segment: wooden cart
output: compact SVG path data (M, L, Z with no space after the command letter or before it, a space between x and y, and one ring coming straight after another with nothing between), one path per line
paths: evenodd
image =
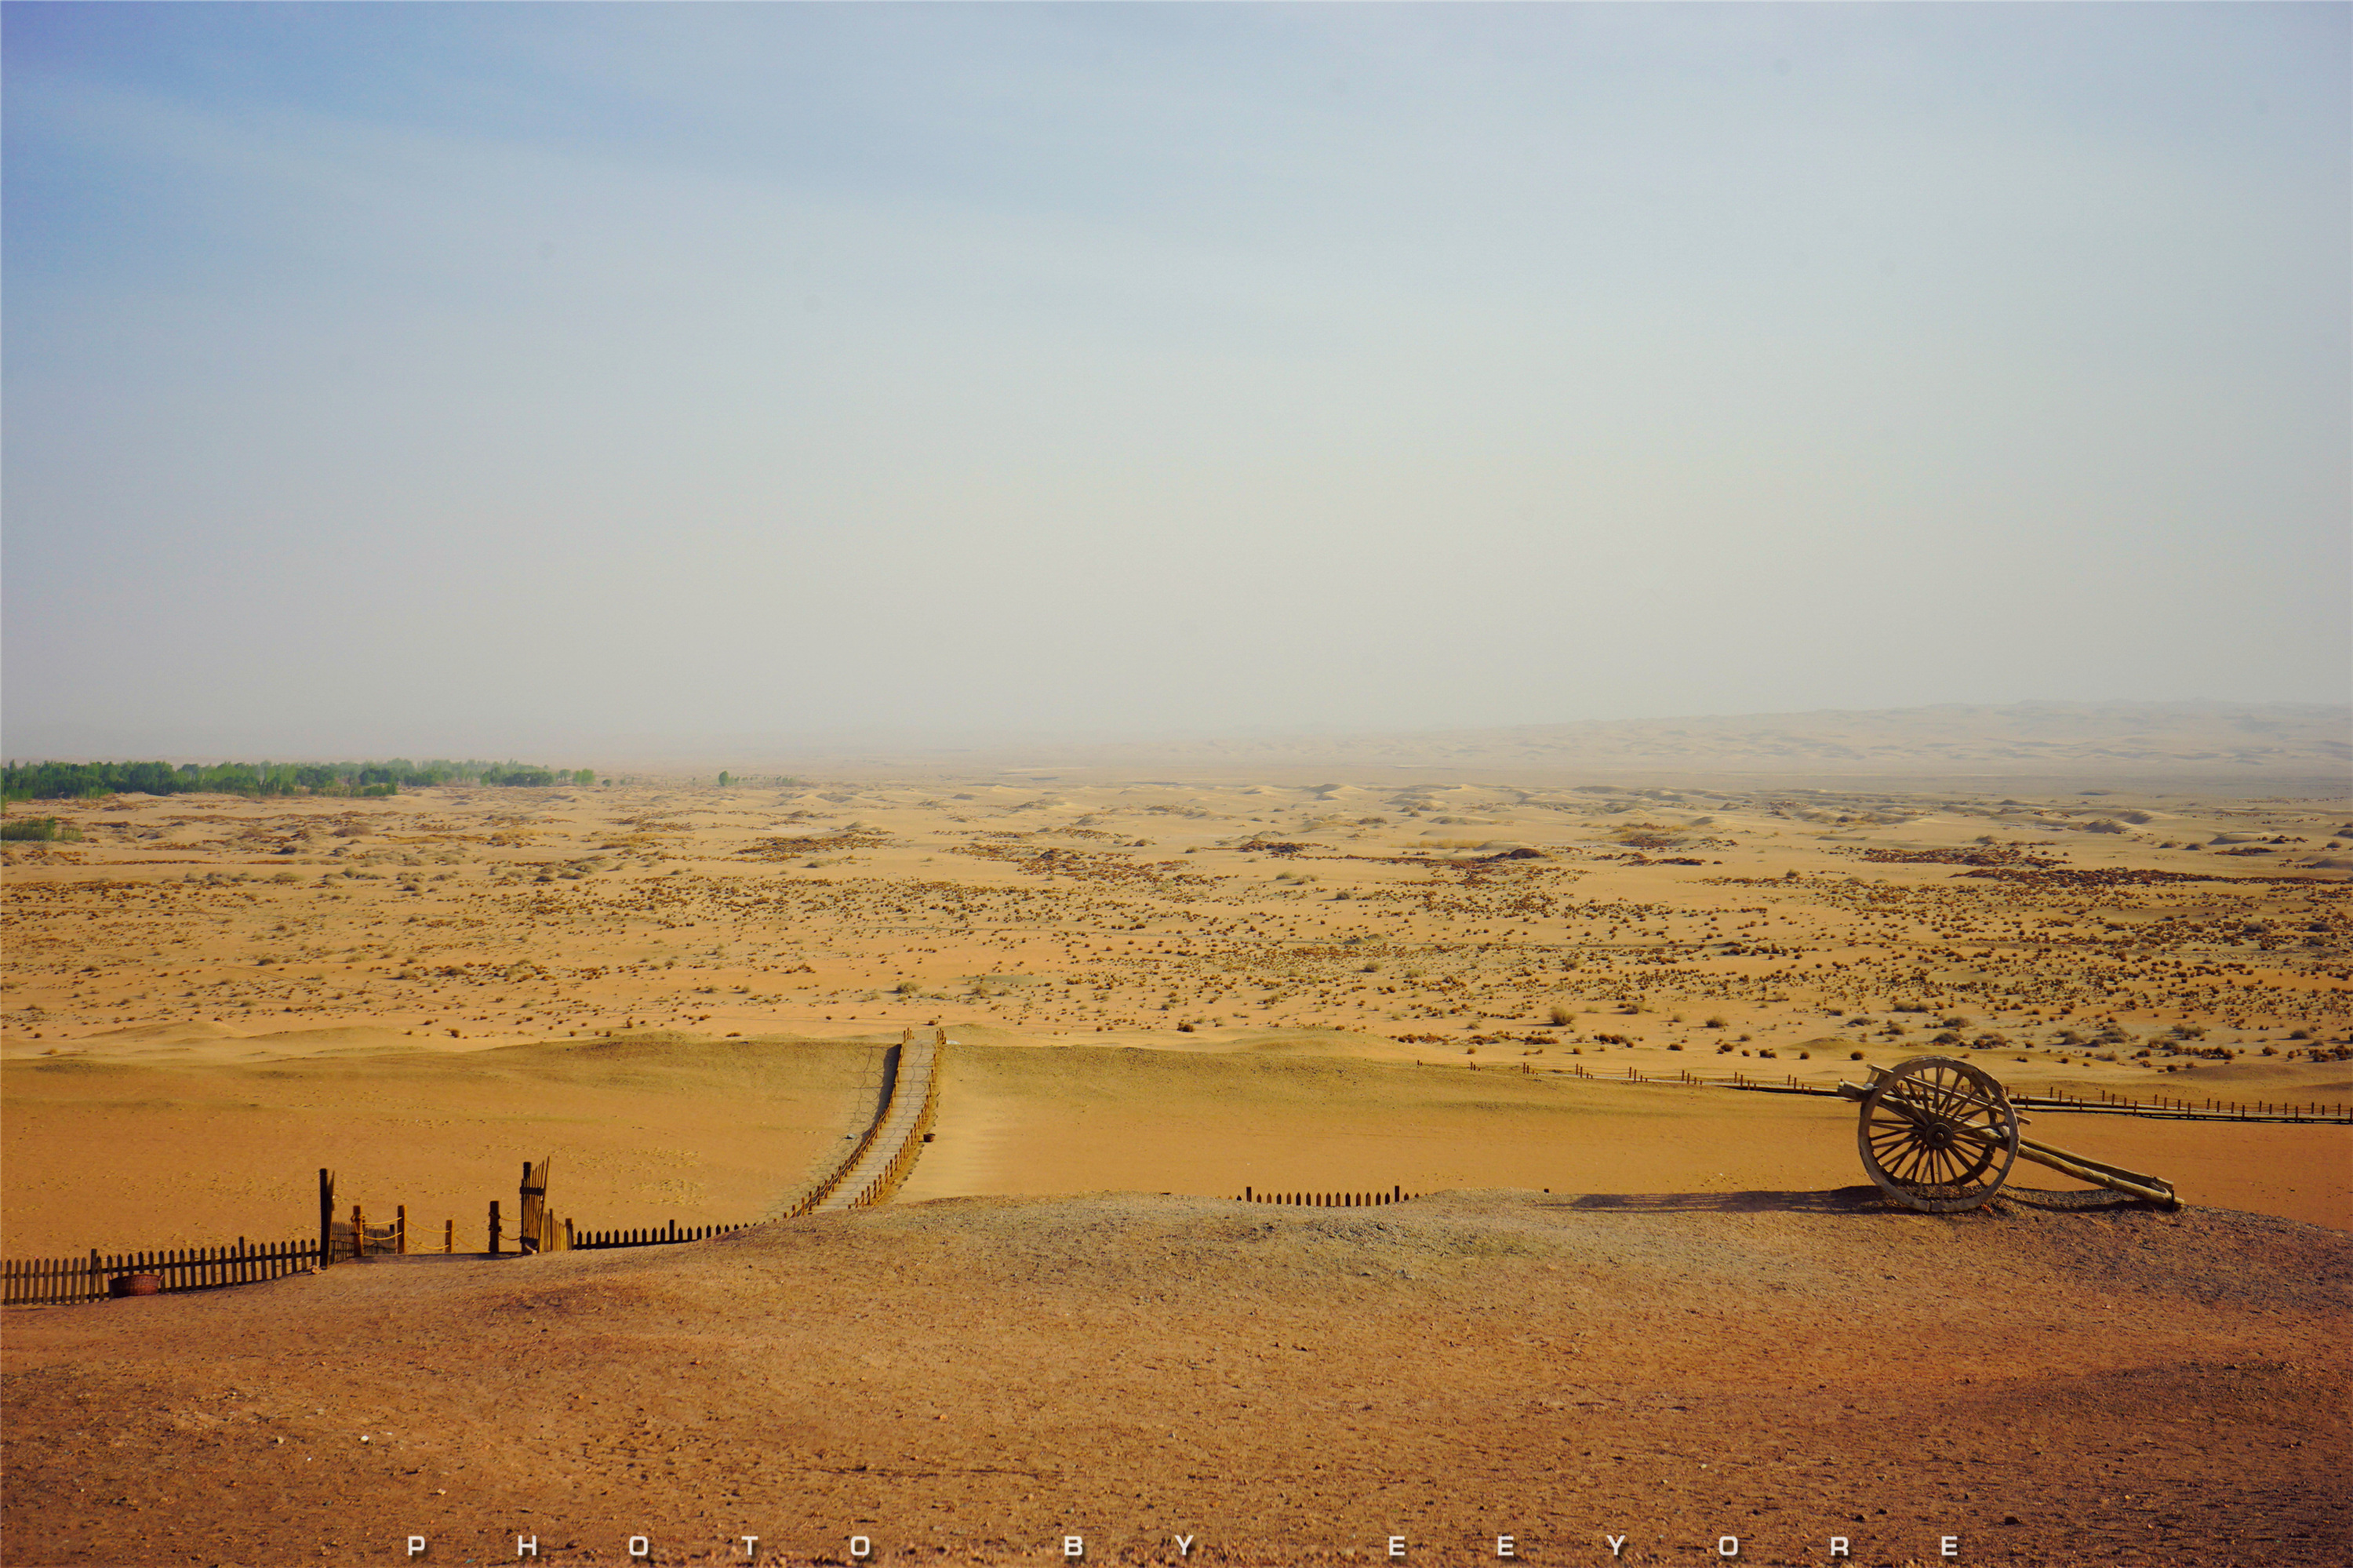
M2021 1137L2021 1119L1996 1079L1974 1065L1951 1058L1923 1055L1889 1069L1873 1067L1870 1086L1841 1081L1838 1092L1861 1103L1858 1144L1863 1165L1888 1195L1924 1212L1951 1212L1985 1205L1999 1192L2015 1160L2022 1159L2093 1184L2145 1199L2170 1210L2180 1207L2171 1184L2160 1178L2125 1170Z

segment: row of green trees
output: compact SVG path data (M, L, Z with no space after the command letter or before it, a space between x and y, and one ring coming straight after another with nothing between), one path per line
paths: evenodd
M512 762L395 759L378 762L169 764L163 762L108 763L8 763L1 773L6 800L71 799L118 793L169 794L207 792L259 796L305 795L385 796L403 789L448 784L537 787L594 784L597 776L589 768L567 770Z

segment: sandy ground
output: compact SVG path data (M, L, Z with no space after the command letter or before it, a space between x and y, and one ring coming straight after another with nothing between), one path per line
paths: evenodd
M1228 1054L1088 1047L959 1047L947 1054L941 1128L902 1194L902 1201L985 1193L1053 1194L1110 1190L1230 1197L1242 1192L1418 1192L1501 1186L1581 1193L1829 1189L1865 1179L1855 1145L1856 1109L1844 1100L1582 1080L1549 1073L1398 1065L1319 1053L1313 1039ZM2353 1230L2353 1127L2165 1121L2043 1113L2030 1118L2029 1135L2126 1168L2162 1172L2187 1202L2247 1209ZM2045 1169L2019 1165L2016 1177L2029 1186L2068 1191L2083 1185Z
M1278 1209L1186 1198L969 1199L792 1221L691 1245L488 1263L372 1263L247 1289L19 1314L9 1322L10 1424L7 1511L13 1563L399 1562L416 1534L433 1562L512 1562L519 1534L552 1563L618 1563L634 1534L663 1563L775 1561L844 1563L857 1535L883 1561L1057 1562L1073 1534L1091 1562L1377 1562L1400 1535L1411 1563L1493 1562L1502 1534L1531 1563L1608 1563L1711 1562L1728 1535L1746 1563L1822 1563L1838 1536L1866 1563L1959 1562L2190 1568L2347 1561L2349 1240L2343 1233L2227 1211L2063 1213L2010 1201L1971 1216L1922 1216L1852 1189L1609 1198L1472 1193L1363 1210Z
M315 1055L214 1063L75 1056L9 1064L0 1079L6 1086L6 1245L10 1256L206 1245L242 1236L274 1241L315 1233L317 1168L335 1170L339 1214L356 1204L379 1223L406 1208L412 1249L478 1251L486 1245L489 1199L503 1196L510 1219L523 1160L550 1159L560 1209L597 1229L739 1223L765 1217L783 1197L835 1163L872 1116L881 1054L867 1044L633 1039L507 1046L458 1055L358 1045Z
M896 1208L744 1231L713 1245L507 1262L416 1257L210 1295L24 1311L7 1317L7 1563L391 1561L422 1530L436 1561L513 1561L510 1532L542 1533L548 1560L612 1562L638 1531L670 1561L718 1561L728 1534L837 1561L861 1531L886 1552L1050 1562L1073 1531L1104 1561L1152 1554L1197 1527L1205 1557L1372 1560L1399 1532L1420 1561L1492 1560L1498 1532L1533 1561L1635 1560L1702 1562L1736 1534L1748 1561L1819 1562L1838 1532L1869 1563L1934 1562L1947 1520L1978 1562L2316 1563L2343 1562L2345 1234L2353 1229L2353 1128L2035 1114L2037 1137L2175 1180L2191 1210L2073 1212L2022 1201L1957 1221L1894 1213L1865 1189L1844 1102L1655 1082L1684 1075L1825 1086L1926 1052L1968 1056L2021 1093L2274 1106L2353 1104L2352 804L2088 789L2053 796L1565 784L1008 781L999 778L814 785L438 790L379 800L121 800L60 808L79 842L8 847L0 1061L0 1228L10 1257L306 1235L320 1165L375 1220L406 1204L418 1244L471 1249L525 1160L554 1157L553 1205L588 1229L757 1221L786 1205L872 1115L883 1049L909 1027L949 1031L939 1123ZM1242 1188L1457 1193L1363 1212L1234 1206Z
M5 999L0 1005L0 1219L12 1256L300 1235L311 1227L316 1168L337 1169L340 1198L473 1240L524 1159L557 1158L559 1209L595 1228L755 1220L791 1194L844 1131L881 1043L940 1023L970 1045L1146 1047L1176 1063L1317 1057L1360 1065L1237 1080L1094 1065L1064 1079L977 1053L951 1063L959 1104L915 1180L916 1195L1133 1189L1221 1194L1250 1185L1668 1189L1852 1181L1841 1105L1640 1091L1623 1113L1570 1074L1753 1075L1824 1085L1926 1052L1968 1055L2021 1091L2255 1103L2353 1103L2349 804L2084 792L2052 799L1579 786L1018 784L998 780L430 791L383 800L126 799L59 810L82 842L8 848ZM2200 1200L2353 1225L2341 1135L2047 1117L2047 1139L2183 1180Z

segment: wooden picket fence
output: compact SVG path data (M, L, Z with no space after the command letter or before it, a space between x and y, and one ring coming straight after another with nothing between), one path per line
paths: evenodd
M1405 1192L1400 1185L1388 1192L1291 1192L1277 1193L1261 1192L1248 1186L1236 1201L1246 1202L1325 1207L1350 1207L1377 1206L1409 1201L1419 1195Z
M87 1255L63 1258L9 1259L0 1265L0 1305L48 1305L83 1302L108 1298L113 1279L146 1273L159 1277L164 1293L174 1293L276 1279L319 1266L320 1245L314 1240L257 1244L240 1238L235 1245L149 1251L106 1255L94 1248Z
M746 1228L744 1224L709 1224L699 1226L680 1226L674 1220L667 1227L593 1232L575 1230L569 1219L564 1222L565 1250L593 1250L692 1242Z

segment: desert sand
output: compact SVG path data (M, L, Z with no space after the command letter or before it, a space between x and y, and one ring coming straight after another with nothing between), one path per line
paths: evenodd
M205 1295L10 1312L8 1562L390 1560L421 1529L438 1561L503 1560L537 1521L549 1561L617 1561L627 1532L650 1531L666 1561L723 1561L731 1533L802 1559L839 1559L861 1531L885 1553L1056 1561L1064 1533L1092 1534L1091 1557L1166 1556L1192 1523L1208 1556L1373 1556L1399 1531L1423 1561L1493 1556L1499 1531L1537 1561L1609 1561L1602 1531L1631 1530L1624 1561L1697 1561L1736 1534L1749 1561L1816 1562L1839 1531L1870 1562L1931 1561L1948 1515L1979 1561L2323 1563L2343 1544L2343 1339L2353 1127L2034 1112L2033 1136L2171 1179L2190 1208L2165 1216L2027 1166L1985 1215L1915 1216L1862 1187L1850 1105L1680 1078L1824 1086L1925 1053L1967 1056L2020 1094L2303 1108L2353 1105L2353 805L2342 798L2093 787L2035 794L1717 783L1068 779L1034 773L800 783L637 779L591 788L434 789L382 800L120 799L50 807L79 841L7 847L0 1224L11 1258L298 1237L313 1229L316 1168L375 1219L403 1205L421 1256ZM935 1135L889 1209L789 1221L691 1245L496 1262L470 1258L523 1160L554 1159L553 1206L586 1228L756 1223L784 1212L872 1119L885 1045L937 1027L949 1037ZM1242 1190L1435 1193L1362 1213L1238 1205Z
M1841 1102L1606 1088L1592 1077L1749 1075L1820 1086L1927 1052L1968 1055L2020 1092L2264 1104L2353 1102L2347 803L2079 794L2044 799L1525 786L945 785L438 790L385 800L127 799L63 810L83 842L9 847L4 1050L6 1247L13 1256L299 1233L318 1166L334 1166L350 1198L480 1242L487 1205L524 1158L560 1157L564 1210L598 1227L756 1220L797 1187L860 1115L855 1085L903 1029L942 1026L976 1051L949 1062L959 1100L909 1194L1480 1185L1676 1191L1849 1177ZM2080 1137L2179 1179L2194 1200L2353 1226L2338 1134L2311 1127L2105 1121ZM1029 1047L1076 1066L1016 1068L1006 1054ZM76 1153L107 1142L104 1181Z

